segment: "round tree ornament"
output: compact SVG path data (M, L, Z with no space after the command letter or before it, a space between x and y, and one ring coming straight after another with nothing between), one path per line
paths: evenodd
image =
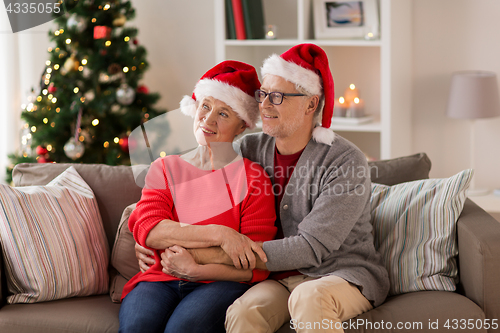
M129 142L128 137L122 137L119 141L119 143L120 147L123 152L128 152L128 148Z
M68 58L67 58L63 66L66 71L69 72L75 70L73 71L77 71L80 65L78 60L75 55L72 55Z
M64 146L64 151L67 157L71 158L73 160L80 158L83 154L85 150L84 144L73 137L72 136Z
M57 91L57 87L55 87L54 82L51 82L48 87L48 89L47 87L49 93L53 94Z
M36 147L36 154L39 155L44 155L48 153L48 150L44 147L39 145L39 146Z
M137 88L137 93L146 94L150 93L149 92L149 89L146 87L148 86L142 85Z
M67 22L67 26L70 28L75 29L79 32L81 33L82 32L86 29L87 25L85 18L74 14L70 16Z
M135 91L130 86L125 83L122 83L116 92L117 101L121 104L124 105L128 105L132 104L135 98Z
M114 27L119 27L123 26L126 22L127 21L125 15L121 14L115 18L114 19L112 23Z

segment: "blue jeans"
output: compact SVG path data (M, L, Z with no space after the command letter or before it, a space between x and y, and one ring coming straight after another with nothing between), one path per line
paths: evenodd
M151 333L170 332L174 333L193 332L225 332L224 325L227 308L251 286L247 284L227 281L220 281L209 283L201 283L182 281L169 281L167 282L140 282L123 300L119 313L120 333L133 333L146 332Z

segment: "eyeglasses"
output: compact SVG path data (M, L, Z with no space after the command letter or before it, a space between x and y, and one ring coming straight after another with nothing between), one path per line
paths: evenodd
M272 104L277 105L278 105L282 104L284 95L285 96L307 96L304 94L293 93L289 93L273 92L267 93L261 90L256 90L254 95L257 102L262 103L269 94L269 100Z

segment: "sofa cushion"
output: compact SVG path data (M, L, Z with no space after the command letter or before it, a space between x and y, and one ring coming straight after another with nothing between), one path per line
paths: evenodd
M492 320L485 321L485 314L479 306L466 297L453 292L439 291L420 291L422 292L409 293L390 297L381 305L352 319L343 322L344 333L375 333L416 332L479 332L486 333L486 330L482 328L486 322L491 326ZM292 329L287 321L276 333L293 333L296 331ZM468 323L473 323L476 329L459 329ZM324 332L328 332L330 327L327 322ZM449 323L449 328L444 326Z
M109 250L96 200L91 189L78 174L74 168L70 167L45 186L36 186L12 188L6 185L0 185L0 233L9 289L14 294L7 297L8 303L32 303L71 297L105 293L108 289L108 274Z
M124 211L119 225L114 244L111 257L111 265L124 277L128 280L138 273L140 270L135 254L135 241L133 235L128 226L128 221L131 214L136 206L136 202L126 207Z
M136 204L134 204L127 206L124 211L119 225L114 244L111 257L111 265L116 269L117 273L112 278L110 290L111 299L115 302L120 302L123 287L125 283L140 271L139 265L135 255L135 240L132 233L128 227L128 221L131 214L135 208Z
M121 298L124 286L128 281L128 279L126 279L120 274L115 270L112 270L110 274L110 287L109 294L112 302L117 303L121 303Z
M371 161L368 163L370 168L371 178L372 182L378 183L391 186L397 184L416 180L427 179L429 178L429 174L431 167L431 161L424 152L412 155L387 160Z
M85 181L92 189L97 200L105 231L107 236L108 244L113 244L120 218L125 207L140 200L142 188L136 185L131 166L111 166L99 164L41 163L23 163L15 166L13 173L13 179L15 186L45 185L51 180L65 170L70 166L74 166L77 171Z
M0 332L33 333L69 333L82 332L89 333L118 332L119 325L119 321L118 317L120 305L111 302L108 295L104 295L73 298L41 303L27 304L19 304L7 305L1 308L0 313Z
M479 323L484 323L485 315L481 308L469 299L463 296L453 292L439 291L423 291L421 292L409 293L388 298L382 305L372 310L352 319L344 324L347 328L344 332L372 332L377 333L388 332L446 332L450 331L475 332L487 332L483 329L471 330L462 330L452 329L456 320L460 326L464 324L461 320L473 322L475 327L479 328ZM347 323L353 323L354 322L360 324L348 327ZM445 327L447 320L450 328L449 330ZM398 329L399 324L403 329Z
M458 251L456 232L456 223L462 210L466 197L466 192L473 174L472 170L465 170L452 177L445 179L429 179L388 186L373 183L371 203L372 215L372 222L374 229L375 247L381 254L389 274L390 282L390 295L421 290L445 290L452 291L456 289L457 275L457 267L456 258Z

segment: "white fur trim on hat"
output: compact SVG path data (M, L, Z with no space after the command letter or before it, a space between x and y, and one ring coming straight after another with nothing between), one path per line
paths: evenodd
M180 104L180 108L182 113L189 116L194 117L196 113L196 107L195 100L193 100L191 96L189 96L185 95L181 101Z
M319 143L323 143L329 145L331 145L335 139L335 134L331 129L320 126L316 126L313 130L312 136L315 141Z
M265 60L261 69L262 78L267 74L277 75L286 79L286 80L298 85L312 94L321 96L323 90L320 76L316 73L297 64L286 60L275 54L274 54Z
M223 102L229 106L238 114L241 119L243 119L249 128L254 128L256 123L259 118L259 108L258 103L253 96L250 96L240 89L236 87L220 81L209 79L203 79L198 82L195 87L194 92L198 101L204 97L210 96Z

